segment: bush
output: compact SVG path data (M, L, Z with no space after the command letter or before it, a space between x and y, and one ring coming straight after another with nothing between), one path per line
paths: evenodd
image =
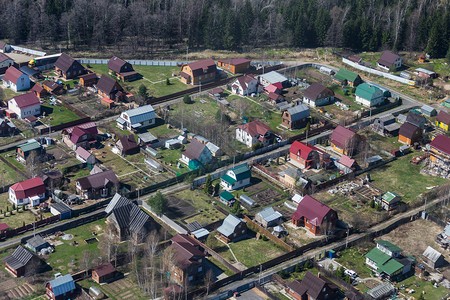
M281 278L285 279L289 277L289 274L284 270L281 270L281 272L280 270L278 274Z
M185 104L191 104L193 103L191 98L187 93L185 96L184 94L183 101Z
M300 264L299 263L295 265L295 273L299 273L302 272L302 268Z
M166 84L167 86L171 84L170 81L170 79L168 78L166 78Z
M268 238L264 235L262 235L262 240L264 241L268 241Z
M312 264L310 260L307 260L304 265L305 268L308 269L312 268Z

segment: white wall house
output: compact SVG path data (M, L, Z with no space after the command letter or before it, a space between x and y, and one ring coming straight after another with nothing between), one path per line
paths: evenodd
M227 171L227 173L221 177L221 181L220 186L221 184L222 188L228 191L239 189L242 187L249 185L251 181L251 172L247 165L243 164Z
M16 114L17 118L22 119L32 116L40 115L41 111L40 110L41 104L39 99L34 92L33 92L17 96L16 96L8 101L8 109L12 111Z
M356 103L360 104L367 107L372 107L380 105L384 102L384 98L385 98L382 90L374 86L370 85L366 83L365 83L358 85L358 86L355 93L356 97L355 99Z
M116 120L118 127L128 130L133 130L150 126L155 124L156 119L156 115L152 106L150 105L143 106L122 112L119 118Z
M28 76L13 66L10 66L6 71L3 80L3 86L6 88L11 88L14 92L29 90L30 88L30 80Z
M5 54L1 53L0 54L0 68L4 68L12 66L14 64L14 60Z
M272 141L273 137L272 133L270 131L270 127L267 125L259 121L252 121L252 122L238 126L236 129L236 138L239 142L243 143L249 147L251 147L257 143L261 143L265 146L269 144Z
M40 177L34 177L36 178L29 179L25 181L20 182L13 185L9 188L9 201L16 205L16 206L32 204L30 205L35 206L39 205L41 200L45 198L45 185Z
M251 93L256 93L258 88L258 80L253 77L253 76L249 75L245 75L238 78L232 83L231 87L232 93L241 95L246 96L253 94Z

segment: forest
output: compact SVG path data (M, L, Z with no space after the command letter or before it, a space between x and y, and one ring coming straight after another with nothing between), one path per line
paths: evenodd
M386 49L410 51L425 51L436 59L450 54L450 2L446 0L0 0L0 39L6 39L15 44L31 44L44 49L58 49L62 47L69 49L84 49L88 51L98 51L110 47L119 52L148 57L156 56L159 51L170 50L181 52L206 49L250 52L256 48L292 48L343 47L359 51L377 51Z

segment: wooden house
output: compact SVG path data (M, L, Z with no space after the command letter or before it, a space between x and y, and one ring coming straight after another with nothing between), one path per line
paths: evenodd
M229 214L224 220L221 226L217 230L217 237L221 240L226 243L235 242L245 237L247 232L247 227L246 222L239 218L233 215Z
M109 74L115 75L119 80L126 81L131 81L135 80L139 78L139 74L134 70L132 65L124 60L116 56L113 56L108 62L107 67L108 65Z
M34 83L36 84L32 87L31 91L35 93L38 98L43 98L48 95L48 93L46 89L39 83Z
M330 138L331 146L332 144L333 149L339 153L346 155L350 157L353 155L356 150L360 140L359 136L354 130L350 129L344 127L339 125L334 129L332 134Z
M73 277L69 274L63 276L59 275L54 279L46 283L46 295L49 299L56 300L64 300L71 299L73 295L74 295L76 291L76 287Z
M289 108L283 112L282 116L282 120L281 124L289 129L295 129L300 128L306 125L308 121L308 119L310 115L310 110L308 106L308 105L302 103L300 104Z
M108 75L102 74L96 86L97 86L98 94L102 97L104 97L114 101L121 101L125 95L123 89L119 83Z
M450 114L444 111L444 110L440 110L436 118L436 126L445 130L445 131L449 131L450 127Z
M231 59L219 60L217 64L218 66L219 67L230 72L234 74L238 73L242 73L246 71L250 68L250 64L251 60L242 58L238 58L236 59Z
M63 77L66 79L71 79L76 78L79 76L86 74L86 69L77 61L66 54L62 53L54 64L56 73L59 75L57 76Z
M402 65L402 58L398 55L389 51L384 51L380 57L377 61L377 66L383 69L388 70L392 67L396 70L399 69Z
M411 145L415 143L420 141L422 137L422 129L416 126L411 124L411 123L406 122L400 126L399 133L398 141L407 145Z
M324 277L319 273L317 276L309 271L307 271L302 281L295 280L291 282L287 283L286 292L295 299L300 300L319 300L334 299L338 299L339 287L331 281Z
M430 160L433 162L441 162L445 165L450 166L450 137L448 137L444 135L437 135L429 145L428 147L429 149L428 153L430 154Z
M303 97L303 102L312 107L321 106L331 103L334 99L334 92L330 89L316 82L315 82L309 86L305 91Z
M8 271L15 277L27 276L34 275L39 272L39 269L41 265L41 260L35 255L23 247L20 244L10 256L6 257L4 261L6 270Z
M206 83L215 80L216 76L217 68L215 62L210 58L190 63L182 66L180 73L182 83L188 84L197 85Z
M62 95L65 91L63 85L54 81L49 80L45 80L42 84L43 88L50 94L57 95Z
M118 190L119 182L113 170L107 170L105 171L84 177L82 177L76 180L76 186L77 194L80 195L82 199L90 199L105 198L111 195L113 192Z
M446 262L444 257L440 252L429 246L428 246L422 255L422 259L426 265L428 265L430 268L435 269L444 266Z
M341 68L338 72L333 79L333 83L343 86L357 87L362 81L361 77L357 74L348 70Z
M113 266L110 262L108 262L100 265L96 267L92 270L92 279L99 284L103 283L108 282L115 278L116 274L116 271Z
M79 76L80 84L81 86L86 87L90 87L96 84L97 84L98 79L96 73L92 72L91 72L84 75Z

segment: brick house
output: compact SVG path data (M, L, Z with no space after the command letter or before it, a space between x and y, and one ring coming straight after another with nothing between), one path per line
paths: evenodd
M289 151L290 163L291 163L298 167L306 169L311 169L309 168L318 169L327 166L331 161L329 155L323 151L313 146L299 141L295 141L291 146Z
M217 69L215 62L210 58L190 63L182 66L180 73L181 81L186 84L190 84L194 85L203 84L215 80Z
M319 273L317 276L309 271L307 271L302 281L295 280L287 284L286 291L293 297L298 300L320 300L335 299L338 297L339 287L331 281L324 277Z
M124 96L125 96L124 91L121 85L114 79L107 75L103 74L102 75L97 83L97 91L100 96L114 101L119 101L123 100Z
M318 201L309 195L305 195L298 205L297 210L291 215L292 223L297 226L303 226L314 235L318 235L329 234L333 232L336 226L338 218L337 213L332 209Z
M250 68L250 64L251 60L242 58L239 58L235 59L231 59L219 60L217 64L220 68L224 69L234 74L238 73L242 73L246 71Z
M79 76L86 74L86 69L77 61L66 54L62 53L54 64L56 73L59 75L57 76L63 77L66 79L71 79L76 78Z
M295 129L300 128L306 125L308 121L308 119L310 115L310 110L308 106L308 105L302 103L300 104L289 108L283 112L282 116L282 120L281 124L289 129Z

